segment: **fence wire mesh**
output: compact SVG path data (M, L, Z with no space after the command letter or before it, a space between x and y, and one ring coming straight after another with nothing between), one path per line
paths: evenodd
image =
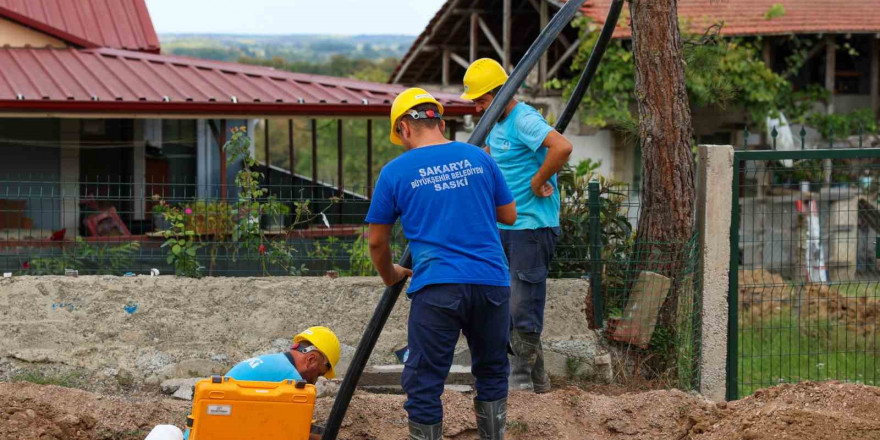
M660 242L649 236L637 237L637 224L643 209L639 191L629 186L601 180L586 191L596 191L598 196L591 199L588 194L569 196L569 204L563 204L563 234L582 226L584 219L595 224L573 240L589 241L598 232L601 238L592 255L576 255L571 259L580 261L578 268L589 273L593 293L587 316L593 316L593 327L604 327L606 338L613 343L624 347L626 370L643 377L659 381L659 385L690 389L698 387L698 364L700 349L700 288L698 243L696 235L680 243ZM566 256L577 251L586 252L585 248L556 248L560 264L566 264ZM595 216L584 216L597 211Z
M807 151L736 152L733 229L738 231L731 250L736 253L731 269L732 283L737 299L732 306L733 337L728 369L731 373L728 397L735 399L765 387L808 380L835 380L877 385L880 374L877 325L880 318L880 249L877 238L880 227L880 198L880 149L805 150Z

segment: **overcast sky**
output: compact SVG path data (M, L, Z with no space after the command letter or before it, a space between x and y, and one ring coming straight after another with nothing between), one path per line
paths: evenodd
M419 35L445 0L237 0L146 0L157 33L226 33L249 34L337 34L346 35L369 34L396 34Z

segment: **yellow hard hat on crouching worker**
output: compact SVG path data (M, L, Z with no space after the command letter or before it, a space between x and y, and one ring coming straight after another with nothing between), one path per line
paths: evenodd
M398 95L395 99L392 105L390 117L391 130L390 131L390 140L393 145L404 145L397 131L397 123L400 118L411 109L418 105L428 103L435 104L438 108L441 114L444 112L443 106L429 93L425 90L420 88L409 88Z
M320 326L315 326L309 328L295 336L293 340L294 344L307 341L317 348L318 351L325 356L330 364L330 368L324 376L325 378L330 379L335 378L335 368L341 357L341 350L339 340L333 331L326 327Z
M472 101L501 86L507 81L508 75L504 68L495 60L488 58L483 58L475 61L469 66L463 79L464 91L460 98Z

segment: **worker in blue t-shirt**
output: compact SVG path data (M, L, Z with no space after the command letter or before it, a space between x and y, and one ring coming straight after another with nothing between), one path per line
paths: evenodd
M411 304L408 326L408 353L401 382L408 399L404 405L408 414L410 439L426 440L441 439L443 415L441 397L460 333L464 334L470 347L476 392L474 403L480 439L504 439L509 366L506 350L509 342L509 272L496 223L513 224L516 219L515 202L497 166L491 157L473 145L449 141L444 137L445 125L442 119L443 106L423 89L407 89L394 100L391 112L391 142L406 147L404 153L384 166L377 182L367 217L371 259L386 285L391 286L412 275L408 294ZM390 245L391 229L399 218L412 253L413 267L411 271L392 263Z
M510 385L512 389L524 389L542 393L550 391L550 382L545 370L541 337L546 297L546 280L557 239L561 233L559 217L560 203L556 174L566 163L572 151L572 144L545 121L533 107L513 99L506 104L501 118L491 131L487 139L488 151L497 163L516 200L517 220L513 225L499 224L503 246L510 265L511 289L510 307L512 320L511 345L512 351ZM484 112L509 77L501 65L492 59L485 58L474 61L465 73L463 98L475 102L478 112Z
M307 329L294 337L291 349L285 352L260 356L244 360L233 367L225 376L240 381L282 382L286 380L305 381L313 385L321 375L329 380L335 377L335 368L341 356L341 348L337 336L327 327L315 326ZM177 428L169 425L158 425L151 431L146 440L176 440L189 438L190 429L183 433ZM311 438L318 439L323 431L319 426L313 426Z

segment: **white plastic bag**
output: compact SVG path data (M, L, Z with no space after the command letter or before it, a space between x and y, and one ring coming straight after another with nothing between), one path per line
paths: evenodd
M175 426L171 425L157 425L147 436L145 440L183 440L183 433L180 429Z
M773 118L768 115L766 120L767 134L769 140L772 146L773 141L772 132L775 127L777 131L776 144L776 150L789 151L796 149L795 139L790 125L785 116L780 112L778 118ZM783 166L789 168L793 166L793 161L790 159L781 160Z

